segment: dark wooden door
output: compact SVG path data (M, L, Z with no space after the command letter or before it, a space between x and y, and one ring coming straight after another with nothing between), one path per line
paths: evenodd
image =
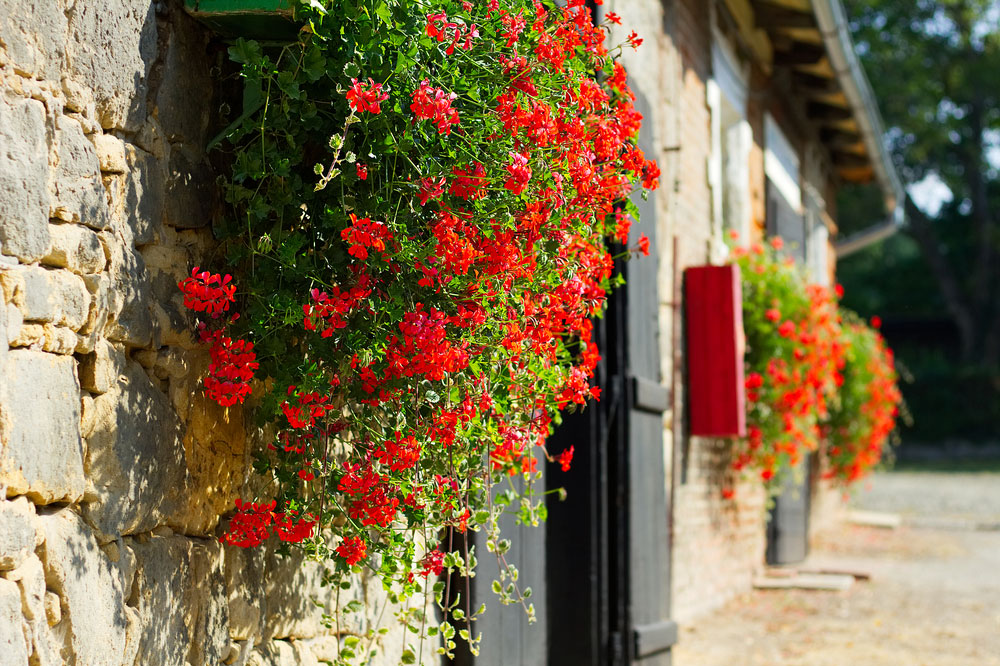
M644 233L650 240L650 255L620 265L628 284L610 296L608 310L594 330L603 358L596 377L603 390L601 401L576 414L569 415L549 440L553 452L573 444L575 451L573 470L567 474L548 468L549 484L566 487L566 501L550 500L547 533L548 663L554 666L649 664L670 666L670 647L676 640L676 624L669 620L670 578L669 508L664 457L663 413L669 406L669 393L661 382L656 212L653 202L636 197L642 221L633 226L633 239ZM647 134L640 136L640 145L647 154L655 153ZM640 94L636 102L639 111L651 118L650 108Z
M669 618L670 587L669 498L664 460L663 412L669 407L670 395L661 380L656 210L653 202L635 198L642 220L633 227L632 239L644 233L650 240L650 256L618 264L628 283L610 295L606 315L595 322L594 337L603 356L595 376L603 394L600 401L567 415L546 444L553 455L574 446L573 468L564 474L556 463L546 465L545 475L549 488L565 488L566 500L550 494L545 527L509 529L522 582L532 587L538 622L531 626L517 607L500 607L490 589L496 569L484 547L479 549L480 571L472 583L473 608L483 599L492 607L475 628L484 635L479 658L460 654L457 665L508 666L526 665L583 666L670 665L670 647L676 642L677 626ZM647 155L657 154L648 132L641 134L639 145ZM654 117L640 93L635 105L646 118Z

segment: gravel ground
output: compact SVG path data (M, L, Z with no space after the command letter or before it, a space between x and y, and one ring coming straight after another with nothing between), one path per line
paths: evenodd
M852 505L868 510L898 513L910 525L946 526L949 521L960 527L972 524L982 527L1000 527L1000 473L974 473L894 472L877 475L854 494Z
M855 496L853 505L868 510L903 513L907 526L893 530L842 525L824 536L814 548L808 567L869 572L872 580L857 583L845 593L790 590L756 591L685 627L675 653L674 666L735 666L763 664L778 666L906 665L951 666L1000 666L1000 532L989 527L1000 518L1000 474L939 474L922 472L880 474Z

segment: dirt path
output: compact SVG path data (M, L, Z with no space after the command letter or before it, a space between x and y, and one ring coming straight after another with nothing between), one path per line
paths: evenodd
M856 503L865 509L900 510L911 525L894 530L845 526L825 535L811 555L809 565L820 568L864 570L873 574L870 581L857 583L847 592L784 591L757 591L684 628L673 659L676 666L737 666L763 664L770 666L918 665L949 666L1000 666L1000 531L988 528L1000 513L1000 475L976 475L975 483L956 479L956 475L921 474L917 479L888 474L874 480L869 494L861 493Z

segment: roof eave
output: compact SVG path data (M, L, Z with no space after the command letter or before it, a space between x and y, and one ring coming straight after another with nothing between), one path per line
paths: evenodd
M886 207L889 212L889 220L852 235L836 244L838 258L845 256L887 237L899 229L903 222L903 215L905 191L883 140L884 130L880 113L869 81L858 59L850 36L846 14L840 0L811 0L818 28L826 49L830 64L836 75L838 82L854 113L855 119L870 157L875 176L882 190Z

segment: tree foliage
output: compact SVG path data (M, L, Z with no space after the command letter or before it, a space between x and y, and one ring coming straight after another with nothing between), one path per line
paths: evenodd
M910 197L906 202L909 235L917 242L943 299L944 306L959 332L961 356L966 361L977 360L993 370L1000 368L1000 173L997 152L1000 148L1000 88L994 84L1000 67L1000 3L994 0L847 0L854 37L888 128L888 141L896 167L909 186L936 175L952 193L952 202L932 216L916 206Z

